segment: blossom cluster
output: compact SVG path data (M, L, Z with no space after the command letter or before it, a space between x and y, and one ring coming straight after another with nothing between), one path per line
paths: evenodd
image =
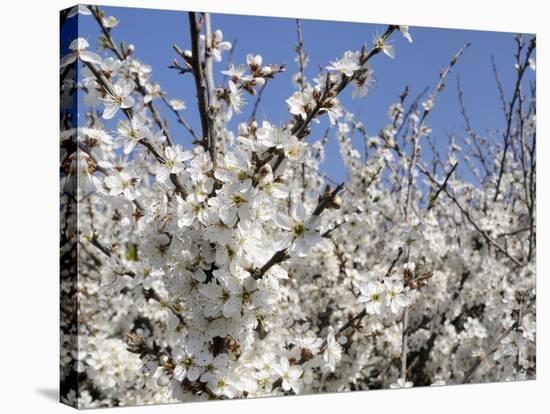
M372 137L338 98L349 85L355 98L365 98L374 81L373 57L396 54L388 39L397 31L412 43L408 26L392 25L372 42L329 63L310 84L303 72L295 75L297 90L287 99L289 122L281 125L253 117L232 129L229 125L250 100L261 99L261 90L287 69L281 64L266 64L261 55L250 53L244 63L218 67L232 47L220 30L212 30L209 15L190 14L191 44L188 51L175 46L176 58L171 67L196 80L201 130L196 132L184 118L190 104L169 96L153 78L152 68L137 58L134 46L112 40L118 20L94 6L80 6L69 14L96 20L102 33L98 42L110 54L106 57L91 51L89 41L76 37L61 60L61 126L62 397L68 404L91 407L294 394L533 378L535 373L535 194L527 165L534 162L535 105L532 101L510 139L519 139L528 151L499 163L505 150L495 142L486 151L476 152L478 136L472 133L465 140L466 151L450 145L447 160L439 159L433 170L417 155L419 139L431 139L426 119L442 87L438 86L425 104L405 110L406 93L389 109L389 123ZM314 142L311 126L326 116L346 166L348 180L336 185L321 170L328 133ZM454 172L458 156L479 176L483 161L494 163L476 185ZM190 140L178 139L159 114L161 105L173 112ZM70 113L76 99L85 105L85 124L76 124ZM364 155L354 146L357 134L365 139ZM518 77L535 65L519 62ZM301 72L308 58L298 49Z

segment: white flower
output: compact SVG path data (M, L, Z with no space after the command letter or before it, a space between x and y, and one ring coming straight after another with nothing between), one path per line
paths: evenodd
M278 200L286 199L288 196L288 191L286 187L283 183L278 182L274 182L274 177L271 166L270 164L266 164L259 170L260 178L257 187L259 191L256 196L260 204L267 199L268 201L275 202Z
M234 382L227 378L217 378L215 377L208 381L207 387L216 395L224 396L231 399L234 398L238 395L238 390Z
M236 82L244 79L244 73L246 72L246 68L244 65L240 65L236 66L230 63L227 69L223 71L221 71L222 74L229 77L233 82Z
M303 158L307 144L293 135L292 134L289 138L282 146L284 150L285 156L289 159L293 161L301 161Z
M171 99L169 102L170 105L173 110L176 111L184 110L186 107L185 102L179 99Z
M399 281L394 281L390 280L385 282L386 290L386 306L390 307L391 312L395 314L399 313L401 310L409 305L409 300L404 291L403 284Z
M158 268L154 268L140 261L131 262L129 267L133 270L136 275L133 280L134 286L136 286L140 289L144 288L148 289L152 287L155 282L159 280L165 273L162 269Z
M68 65L73 63L79 59L84 62L87 62L93 64L101 64L102 60L100 56L95 53L85 50L90 46L87 40L79 37L71 42L69 48L71 52L62 58L60 64L60 68L62 69Z
M409 32L409 26L405 25L399 25L399 29L404 37L411 43L413 42L413 40Z
M157 267L165 265L166 261L171 259L171 253L170 248L173 239L166 233L150 233L142 245L142 252L144 256L148 258L152 266Z
M416 269L416 264L413 262L408 262L404 264L403 265L403 270L412 274L414 274Z
M118 25L119 21L113 16L110 16L102 18L103 25L108 28L111 29Z
M306 88L303 92L298 91L293 94L290 98L286 100L289 108L289 112L294 115L300 116L301 118L305 119L315 103L312 95L312 91Z
M113 139L108 133L101 129L83 127L78 129L78 138L80 142L85 140L84 136L88 137L89 139L101 142L105 144L109 145L113 143Z
M74 154L70 157L66 173L66 177L62 179L60 184L62 189L67 192L73 194L77 190L85 194L95 190L101 186L101 180L94 174L95 170L95 164L89 156L83 152L79 152L78 155Z
M260 55L247 54L246 59L247 63L249 66L252 72L256 71L261 68L262 64L262 56Z
M343 110L337 98L333 98L326 101L324 107L318 112L326 112L329 117L329 122L330 120L331 125L335 125L338 118L340 118L343 114Z
M359 299L359 303L365 303L365 307L367 314L380 314L383 298L384 286L381 282L376 281L367 283L364 292L362 289Z
M322 237L316 229L318 225L318 217L314 216L306 220L306 212L303 204L299 203L293 208L290 217L282 212L278 213L275 219L276 225L284 231L276 237L274 245L277 250L281 250L290 247L290 253L299 257L304 257L308 254L310 249L322 241Z
M226 288L229 294L229 296L225 302L223 308L223 313L224 317L229 318L242 314L253 302L256 289L256 283L254 279L248 278L242 281L233 277L228 277L226 280Z
M127 109L132 107L135 102L131 94L134 91L135 85L132 81L127 81L122 79L113 85L113 94L109 93L103 100L104 104L104 111L102 117L105 119L112 119L119 109Z
M222 52L226 51L231 49L231 43L223 40L223 34L221 30L216 30L212 35L211 44L211 48L210 52L213 60L219 63L222 59ZM205 42L205 36L201 34L200 39L201 44L201 48L204 52Z
M102 61L101 65L101 69L104 73L111 74L118 72L122 64L123 63L119 60L112 57L107 58Z
M143 124L138 117L134 116L129 124L127 121L120 121L117 126L118 134L113 145L117 148L124 146L123 153L128 155L135 147L139 141L149 136L150 132L146 125Z
M228 297L227 293L224 290L220 285L214 282L211 282L206 284L200 285L199 290L202 295L209 300L204 306L204 310L205 316L216 317L220 315L223 309L224 304Z
M342 351L341 345L336 341L333 329L331 325L328 329L327 344L324 352L323 353L323 359L326 364L325 366L332 372L334 372L336 365L336 363L340 361L341 357Z
M229 83L229 108L230 110L228 116L231 118L233 111L237 113L241 113L241 109L245 102L244 98L242 97L243 93L243 90L237 86L234 82L230 80Z
M300 391L302 385L300 379L303 373L303 371L301 367L295 365L291 366L289 362L286 358L282 357L280 360L279 364L275 364L273 367L274 372L279 375L282 381L282 387L284 391L289 391L292 389L297 395Z
M250 160L250 154L239 148L235 150L227 153L221 160L220 166L214 173L215 177L225 183L251 183L250 172L251 163Z
M212 164L209 153L204 151L203 147L199 147L194 150L194 156L190 161L188 170L191 175L198 178L210 173L212 169Z
M294 340L294 343L302 349L306 349L315 354L319 351L323 341L311 332L306 332L299 337Z
M257 140L260 145L265 148L270 148L274 147L278 149L282 149L288 142L292 136L290 130L287 128L280 128L273 125L266 121L263 121L262 125L263 126L257 129L256 134Z
M164 152L164 162L157 167L156 176L158 181L162 183L166 181L171 174L177 174L183 171L185 167L184 166L183 162L188 160L192 158L191 153L187 151L183 151L179 145L173 147L167 146Z
M229 227L233 227L239 217L242 220L247 220L249 217L249 202L251 186L250 180L242 183L233 183L225 185L223 189L219 192L217 197L209 199L209 205L217 212L223 223Z
M203 349L196 353L192 352L188 349L184 349L180 347L176 347L172 354L174 361L176 361L176 365L173 372L174 378L180 382L186 378L190 381L196 381L201 375L212 361L212 355L207 350Z
M331 64L326 69L333 71L338 71L342 73L348 77L352 77L355 72L361 68L359 61L359 52L346 51L341 59L337 59L336 61L330 62Z
M197 220L204 224L206 224L208 217L208 211L202 200L194 193L188 195L184 202L180 197L178 200L177 211L178 221L178 225L180 228L192 226L196 219Z
M380 50L385 54L391 58L393 59L395 56L395 52L394 47L387 42L384 38L375 36L373 39L374 47L379 50Z
M137 187L140 181L139 177L136 176L128 171L124 170L111 175L107 176L104 181L105 185L109 190L109 194L114 196L122 194L126 198L129 200L133 200L139 197L140 193Z
M162 90L159 84L157 83L147 83L145 86L146 94L144 97L144 103L147 104L151 102L154 99L160 96L162 92Z

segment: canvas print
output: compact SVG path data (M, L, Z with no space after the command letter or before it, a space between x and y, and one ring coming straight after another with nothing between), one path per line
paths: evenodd
M380 24L146 9L80 5L60 12L60 122L61 402L79 408L95 408L527 380L536 378L536 35Z

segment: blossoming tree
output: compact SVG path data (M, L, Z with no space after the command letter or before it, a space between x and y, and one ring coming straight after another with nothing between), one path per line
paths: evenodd
M394 58L391 36L401 35L413 42L408 26L389 25L383 33L356 51L344 51L309 81L305 75L308 61L299 20L297 24L295 91L287 98L288 121L281 125L256 119L256 109L268 84L287 68L283 65L264 62L261 55L248 54L246 62L227 62L232 46L212 24L209 13L187 13L191 42L185 49L175 45L172 69L195 80L196 108L189 108L153 81L152 68L139 60L133 46L114 39L118 20L92 5L62 12L62 22L78 14L97 22L100 45L111 54L108 58L92 52L86 39L76 37L61 60L61 346L62 398L69 404L88 407L234 398L525 379L535 377L536 116L535 85L525 82L525 71L534 70L535 38L516 37L516 81L511 98L500 93L506 122L501 135L485 137L471 128L461 88L458 93L467 134L449 138L446 154L438 150L429 126L430 114L467 45L454 55L431 90L411 102L407 87L388 110L388 120L379 120L380 132L372 137L338 98L344 93L364 99L372 85L375 60ZM347 171L347 181L334 184L321 170L326 140L336 137ZM252 117L231 130L228 123L249 102L253 105ZM162 111L173 111L182 127L176 135L163 118ZM313 136L311 126L326 115L329 127L322 138ZM72 109L78 100L86 105L85 121L78 124ZM198 111L201 129L195 130L184 117L190 110ZM363 155L357 146L358 136L364 143ZM106 123L115 121L115 132Z

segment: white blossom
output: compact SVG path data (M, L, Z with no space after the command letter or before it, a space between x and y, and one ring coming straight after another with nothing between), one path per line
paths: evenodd
M355 72L361 68L359 60L359 52L346 51L341 59L337 59L336 61L332 62L330 66L326 66L328 70L336 71L340 72L348 77L352 77Z

